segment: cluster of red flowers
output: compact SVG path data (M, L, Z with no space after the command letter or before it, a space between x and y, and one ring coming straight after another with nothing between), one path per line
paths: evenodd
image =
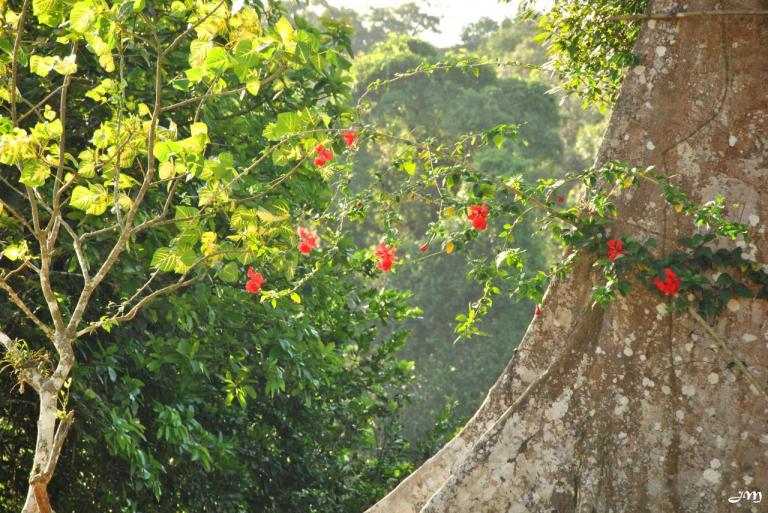
M620 240L607 240L608 250L608 260L614 261L618 256L626 254L623 248L623 242Z
M332 150L324 147L326 146L320 144L315 147L315 152L317 155L314 159L315 166L320 167L324 166L334 158ZM348 148L353 147L359 134L354 131L347 130L342 132L341 136Z
M486 219L489 213L487 205L484 203L481 205L470 205L470 212L467 217L471 221L473 229L480 231L487 229L487 223Z
M249 267L247 273L249 279L248 280L245 286L245 290L250 293L256 293L260 291L261 287L266 281L263 277L261 273L255 272L252 267Z
M318 156L314 160L315 166L319 167L323 167L325 164L333 159L333 153L330 149L326 149L323 145L319 145L315 147L315 152Z
M667 296L677 294L680 288L681 281L678 275L674 271L669 268L665 268L665 280L660 280L657 276L654 281L654 282L659 291L660 291Z
M354 145L358 136L358 133L353 131L343 131L341 135L347 147L350 148Z
M313 249L317 246L317 237L313 233L306 229L301 227L297 227L297 233L299 237L299 242L297 247L300 253L305 254L310 254Z
M394 255L397 248L389 247L386 243L382 242L379 247L375 254L378 259L377 266L379 269L386 272L391 270L394 262L400 259Z

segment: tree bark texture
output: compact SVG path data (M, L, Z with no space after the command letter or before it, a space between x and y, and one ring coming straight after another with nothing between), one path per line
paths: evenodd
M597 279L588 256L582 255L571 275L550 285L542 306L543 314L533 320L517 351L481 407L460 434L367 513L686 512L765 511L766 505L745 500L735 504L728 501L743 491L762 491L768 503L768 405L717 348L715 341L691 317L666 313L666 301L647 284L635 282L628 297L615 300L605 309L591 306L591 290ZM724 194L733 217L753 227L753 241L743 245L745 258L763 264L768 247L764 222L768 217L768 24L768 16L706 16L646 21L635 51L641 63L628 71L597 161L616 160L676 175L672 180L699 203ZM621 221L611 227L611 237L656 238L660 254L680 249L676 240L695 232L694 224L666 204L655 185L648 184L624 192L617 201ZM733 299L713 325L763 385L768 383L768 305L765 300ZM767 10L768 1L653 1L649 12L728 9Z

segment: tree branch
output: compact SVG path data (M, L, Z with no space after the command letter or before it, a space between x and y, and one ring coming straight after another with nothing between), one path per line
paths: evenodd
M734 361L735 365L753 387L755 393L763 398L768 404L768 390L758 381L739 356L728 344L723 338L718 335L709 323L698 314L693 308L688 311L693 318L706 332L716 343L725 355Z
M177 108L192 104L197 102L201 102L209 98L223 97L238 94L246 90L245 86L217 93L206 93L197 97L189 98L163 108L160 112L165 112L173 110ZM267 85L274 81L281 76L282 72L286 69L286 65L284 63L279 66L277 70L260 82L261 86Z
M20 297L16 291L8 284L4 278L0 278L0 288L6 291L12 302L16 304L23 313L52 341L54 340L53 330L40 319L32 311Z
M29 8L29 0L24 0L20 16L19 17L13 49L11 82L9 86L10 94L10 100L13 125L17 127L17 104L16 100L17 94L18 55L20 49L23 32L23 26L26 20Z
M753 16L768 15L768 10L704 10L702 11L685 11L665 13L638 14L634 15L620 15L610 16L606 19L609 21L627 21L650 20L673 20L693 17L710 16Z
M221 6L225 4L225 0L221 0L209 13L195 23L191 25L185 30L176 37L167 48L163 51L162 55L163 57L167 56L170 52L178 46L183 39L185 37L192 32L192 31L203 23L215 13Z
M163 81L162 76L163 54L160 50L160 44L156 32L154 32L154 40L157 56L155 66L155 102L150 123L147 147L147 170L138 193L125 217L125 228L121 233L105 260L88 285L84 286L66 328L66 332L73 337L77 332L77 327L81 321L93 293L110 271L124 249L126 244L132 233L132 226L144 198L152 182L155 168L154 148L157 137L157 128L162 108L162 95ZM148 19L148 26L154 28L153 24Z

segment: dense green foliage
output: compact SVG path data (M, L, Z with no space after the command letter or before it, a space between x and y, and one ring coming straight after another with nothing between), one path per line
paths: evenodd
M181 296L153 304L142 318L103 337L87 340L80 348L80 359L90 364L76 368L70 399L77 407L79 417L52 491L60 499L58 511L80 511L86 507L102 511L356 511L388 490L396 480L395 471L409 469L393 415L402 403L402 393L391 392L391 384L409 382L411 364L394 359L405 338L403 331L381 340L376 326L410 314L401 293L361 288L358 281L334 273L314 282L301 306L293 303L275 309L254 303L239 290L199 285ZM19 432L4 436L4 455L28 464L23 448L29 444L26 436ZM16 426L25 426L18 408L10 408ZM22 488L24 473L17 473L15 484ZM5 484L15 481L4 475Z
M539 37L547 44L551 58L549 65L558 73L562 86L566 91L578 93L586 103L613 104L618 93L623 69L636 62L631 50L642 26L633 21L618 20L611 17L643 13L649 0L632 0L628 1L614 0L583 1L556 0L551 9L540 18L539 22L542 32Z

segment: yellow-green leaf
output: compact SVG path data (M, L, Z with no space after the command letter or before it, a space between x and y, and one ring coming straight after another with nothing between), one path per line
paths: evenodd
M260 81L256 78L252 79L249 79L246 83L246 89L250 94L254 96L258 95L260 88Z
M42 186L50 175L50 168L48 164L41 160L29 160L24 163L21 172L20 182L30 187L37 187Z
M55 58L48 56L44 56L34 55L30 57L29 62L30 71L42 77L48 76L55 63Z
M276 24L275 27L280 37L286 52L291 54L295 52L296 48L296 42L294 41L295 35L295 30L287 18L281 17Z
M58 59L54 65L53 68L56 72L62 75L68 75L76 73L77 69L77 65L75 61L75 54L67 56L63 59Z

